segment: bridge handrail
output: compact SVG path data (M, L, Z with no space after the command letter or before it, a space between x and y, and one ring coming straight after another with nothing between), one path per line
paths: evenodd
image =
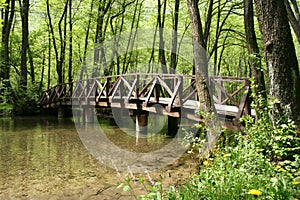
M123 98L122 89L128 91L126 95L126 101L137 100L143 99L145 105L149 104L154 97L155 102L159 102L159 98L169 97L170 99L167 106L169 111L171 111L173 107L184 105L189 99L198 100L195 84L196 75L172 74L146 73L135 73L129 74L103 76L90 78L76 81L69 83L62 83L50 88L44 92L40 100L40 105L47 105L54 103L65 101L71 101L73 97L86 100L90 98L96 101L118 98ZM216 103L222 105L229 104L238 108L237 119L244 113L249 114L250 110L249 96L248 92L250 89L250 82L248 78L242 77L214 76L210 76L208 82L213 94L213 98ZM226 82L235 82L243 84L231 92L226 91L223 85ZM234 98L243 91L247 91L242 93L238 100ZM133 77L133 79L129 79L128 77Z

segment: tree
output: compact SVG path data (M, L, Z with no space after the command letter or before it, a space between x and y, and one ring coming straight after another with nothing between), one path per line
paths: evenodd
M21 10L22 28L22 43L21 62L21 87L25 89L26 89L27 85L27 53L29 45L28 40L29 31L28 28L29 28L28 25L29 5L29 0L22 0L24 1L19 0Z
M267 98L265 85L264 75L261 64L261 58L259 48L257 42L255 30L254 26L253 5L253 0L244 0L244 23L246 36L248 53L249 53L249 61L253 79L254 77L254 84L258 86L257 89L255 86L255 91L254 91L257 95L261 94L265 100Z
M10 86L9 80L10 76L10 61L9 42L11 30L15 12L15 0L6 0L6 5L7 5L4 12L4 18L2 30L2 36L1 41L2 45L0 66L1 72L1 74L0 74L3 79L7 80L7 86L11 87Z
M163 36L165 24L165 16L167 4L167 2L168 1L164 0L163 3L159 0L158 1L158 8L157 6L158 12L157 20L159 31L158 29L159 33L159 60L161 64L163 73L168 73L167 66L166 67L165 49L164 38ZM163 8L163 12L161 11Z
M276 102L272 116L275 123L280 117L284 115L296 121L299 121L300 113L300 80L298 63L295 51L295 48L292 37L286 10L285 8L284 1L280 0L255 0L256 10L263 42L264 54L268 72L270 85L270 95L280 101L277 104Z
M212 100L209 93L208 82L208 62L206 52L203 46L205 44L202 29L200 14L198 6L198 0L187 0L190 17L192 32L194 43L194 60L196 80L196 87L197 89L201 112L215 114L215 108ZM204 153L207 154L207 150L210 150L214 145L216 141L216 135L221 131L221 127L218 121L217 116L214 115L209 118L205 119L205 124L207 128L208 143Z
M68 0L66 0L66 1L64 5L63 11L59 19L58 25L58 29L60 46L60 51L58 51L58 47L57 40L56 38L52 20L50 9L50 5L49 0L46 0L46 4L47 14L49 22L49 26L51 33L52 41L55 54L56 58L56 69L58 77L58 82L59 84L64 82L63 65L65 61L66 47L66 30L67 24L66 19L67 21L67 16L68 4L69 6Z
M176 69L177 63L177 43L178 33L177 35L178 28L179 12L180 0L175 0L174 11L173 27L172 44L171 58L170 65L171 68Z

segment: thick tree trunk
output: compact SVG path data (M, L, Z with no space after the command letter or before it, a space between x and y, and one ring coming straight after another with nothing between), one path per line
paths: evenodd
M290 27L288 21L287 14L283 0L255 0L256 7L260 30L262 34L263 44L264 48L265 60L267 65L270 83L270 95L281 101L276 104L272 116L275 123L282 116L286 116L293 119L298 122L300 113L300 80L298 63L295 51L295 47L292 38Z
M260 93L265 100L267 98L266 93L266 89L265 84L264 75L261 64L261 58L258 45L254 26L253 5L253 0L244 0L244 23L246 36L248 53L249 53L249 61L253 79L254 77L254 84L258 86L259 87L255 87L255 91L254 91L258 96Z
M203 36L202 32L200 15L198 7L197 1L193 0L188 0L188 9L189 7L191 25L193 38L195 44L194 45L194 60L196 79L197 83L196 85L198 93L198 95L200 103L200 110L206 113L212 113L214 110L214 106L210 97L208 87L208 62L206 52L202 45L204 41L203 40Z

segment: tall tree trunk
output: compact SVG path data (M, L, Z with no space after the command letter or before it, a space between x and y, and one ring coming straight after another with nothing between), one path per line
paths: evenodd
M92 17L92 13L94 6L94 0L92 0L91 4L89 17L87 26L86 30L85 41L84 48L83 57L83 61L87 60L86 59L88 45L88 41L89 37L90 29Z
M203 156L209 156L209 152L211 148L215 145L217 137L221 130L221 126L218 120L218 118L215 114L215 108L212 100L209 93L208 84L208 62L206 52L202 45L204 44L204 41L202 29L200 14L198 6L198 0L187 0L187 3L189 11L193 38L194 42L194 60L196 79L196 85L200 106L200 111L208 114L212 114L212 116L208 117L203 116L205 120L205 124L207 128L207 145L204 149Z
M178 35L177 31L178 31L179 12L180 0L175 0L174 14L173 27L172 43L171 58L170 68L175 69L176 69L177 63L177 51Z
M202 29L201 24L200 14L198 6L198 1L196 0L187 0L190 17L192 32L194 43L194 60L196 79L197 83L196 85L198 93L198 95L200 103L200 110L206 113L211 113L214 111L212 102L210 97L207 82L208 84L208 61L206 55L205 49L203 48L202 44L204 44Z
M69 37L69 63L68 78L68 82L71 83L73 81L72 76L72 67L73 61L72 63L73 59L73 37L72 33L73 35L72 28L73 30L72 19L72 0L69 0L69 32L70 30Z
M135 38L137 30L138 29L134 30L135 23L136 24L138 24L140 19L140 15L141 9L140 11L142 3L139 3L139 0L136 0L135 9L134 7L134 12L131 23L130 34L128 41L127 40L126 52L124 56L123 63L123 69L122 74L123 74L127 73L128 67L131 61L132 51L133 46L135 41ZM138 11L138 17L136 21L136 15ZM139 13L138 10L138 6L139 8ZM132 32L135 31L134 33Z
M166 2L167 4L166 0L164 0L164 4L163 2L162 4L160 0L158 0L158 18L159 36L159 60L161 64L163 73L168 73L167 66L166 67L166 62L164 46L164 35L163 37L164 27L165 20ZM163 6L163 13L161 12L162 8Z
M48 71L47 84L47 88L49 91L51 84L51 33L50 28L49 26L48 35Z
M97 21L95 37L95 44L96 44L100 45L98 49L95 50L94 55L94 63L96 63L99 65L100 63L104 65L102 66L106 66L106 56L104 50L102 46L103 45L102 42L103 42L105 38L105 33L107 25L108 27L109 20L108 22L109 17L106 18L106 23L104 23L105 15L107 15L107 14L111 8L111 7L115 0L108 0L107 2L105 1L100 0L99 3L97 17ZM106 68L105 73L109 73L107 69ZM105 74L108 75L110 74Z
M66 54L66 48L67 30L67 15L69 0L66 0L63 13L62 14L58 24L58 27L60 39L60 54L57 65L57 72L59 76L59 83L64 83L64 79L65 75L64 71L64 66ZM62 25L63 22L63 27Z
M60 70L58 64L59 66L59 56L56 43L56 39L53 26L52 21L51 15L50 12L50 7L49 0L46 0L47 16L48 16L50 32L51 32L51 39L48 40L51 40L52 39L53 46L55 54L56 60L56 67L57 73L59 78L58 83L62 83L62 70ZM49 73L50 71L50 66L49 68ZM50 49L50 44L49 47Z
M2 46L1 55L0 68L2 72L2 78L6 80L5 84L6 84L7 87L10 87L9 79L10 77L10 60L9 43L10 35L13 21L15 12L15 0L6 0L6 5L7 5L4 12L4 18L2 30L2 40L1 38Z
M244 23L246 36L248 53L249 53L249 61L253 79L254 77L254 84L258 86L259 87L255 87L255 91L254 91L258 96L260 93L265 100L267 98L266 93L266 89L265 84L264 75L261 64L261 58L258 45L257 42L254 25L253 6L253 0L244 0Z
M35 83L35 71L34 67L33 54L31 50L30 45L28 45L28 57L30 68L30 72L31 82L34 83Z
M41 79L40 80L38 92L42 92L43 87L44 75L45 67L45 63L46 59L45 52L43 52L42 62L42 66Z
M270 84L270 95L281 101L275 104L272 116L275 123L280 117L285 115L290 118L298 122L300 118L300 80L298 63L295 51L295 47L293 41L285 7L283 0L254 0L255 2L257 14L260 30L262 35L266 65L267 65Z
M21 3L21 0L19 0L21 10L22 28L22 42L21 61L21 88L22 86L25 90L27 86L27 53L29 44L28 43L28 34L29 36L28 23L29 5L29 0L23 0Z

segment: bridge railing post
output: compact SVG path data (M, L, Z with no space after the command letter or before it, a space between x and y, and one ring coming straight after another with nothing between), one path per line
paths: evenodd
M136 83L134 87L135 87L135 99L139 99L139 84L140 80L138 79L140 79L140 75L138 73L136 76Z

